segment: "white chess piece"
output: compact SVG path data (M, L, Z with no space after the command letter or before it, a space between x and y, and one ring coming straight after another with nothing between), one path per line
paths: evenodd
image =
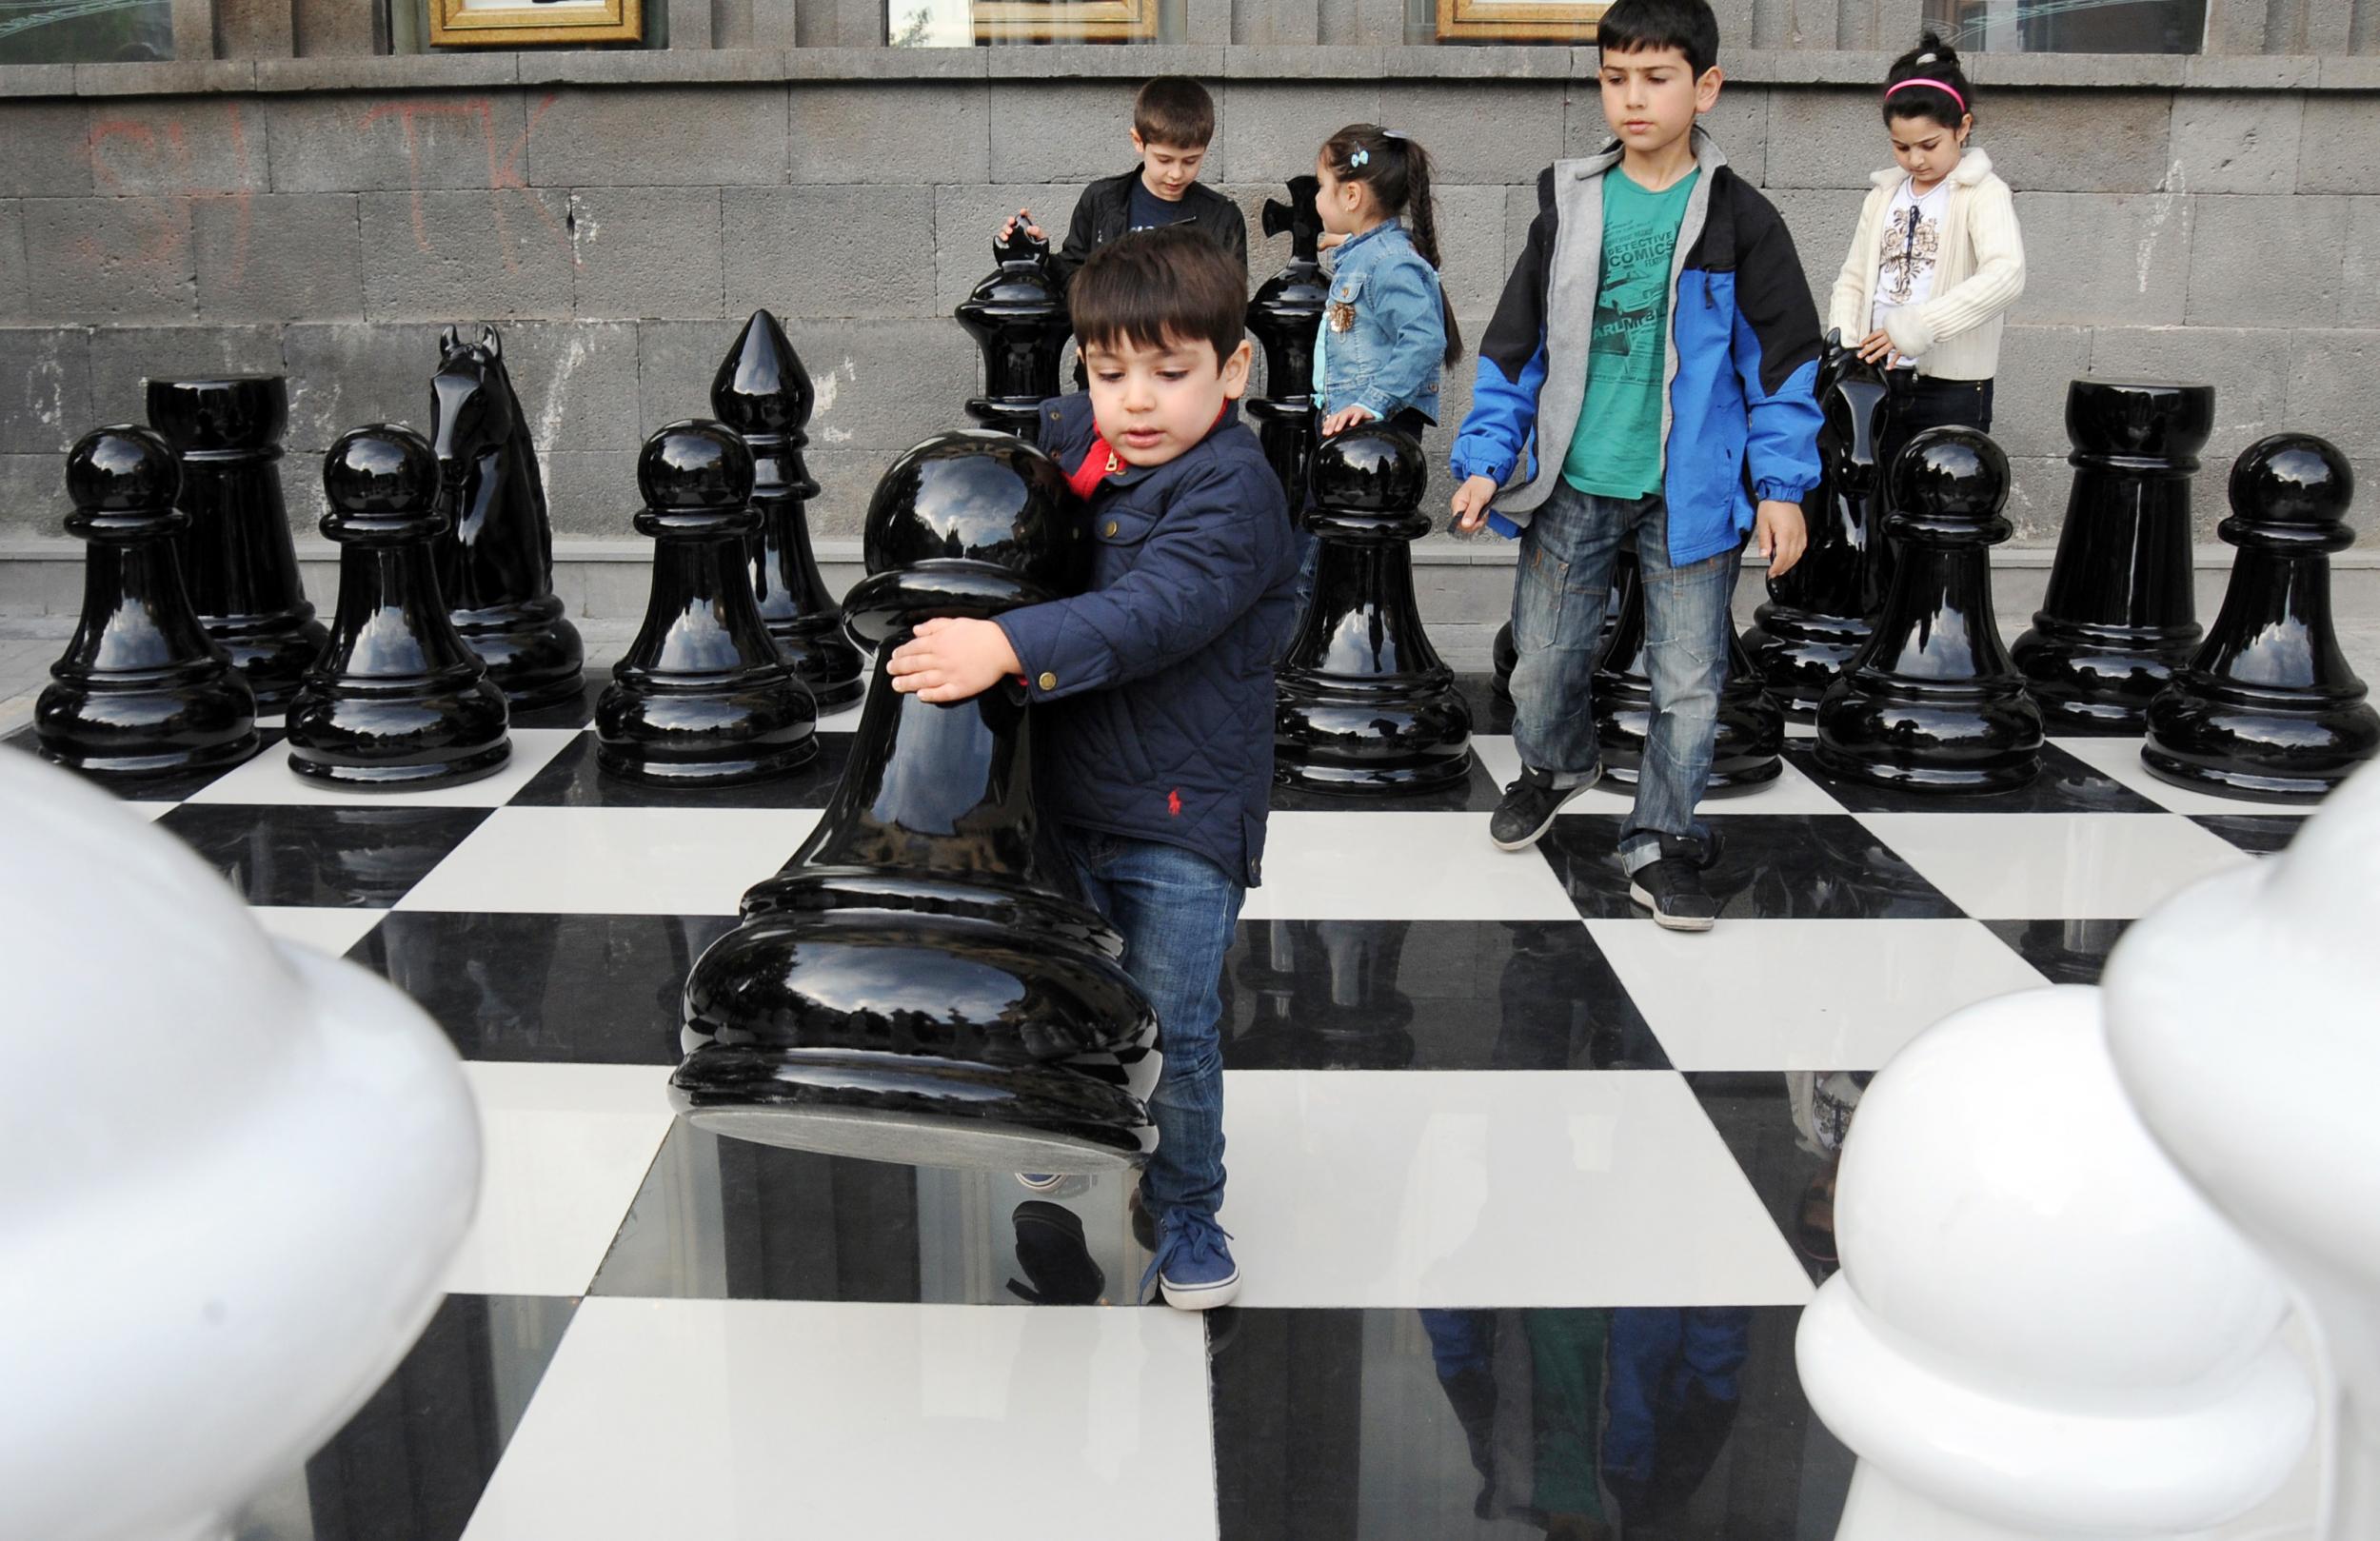
M107 797L28 755L0 750L0 1541L183 1541L218 1535L234 1509L333 1432L397 1364L439 1302L442 1269L467 1228L481 1152L475 1113L452 1048L418 1007L367 971L297 949L276 949L223 881L176 841Z
M2159 1153L2119 1089L2104 1042L2097 989L2066 986L2002 997L1953 1014L1912 1041L1869 1086L1844 1146L1835 1206L1842 1271L1823 1285L1802 1317L1796 1348L1802 1382L1814 1410L1859 1458L1836 1541L2004 1541L2192 1535L2249 1510L2289 1476L2313 1427L2314 1399L2303 1370L2277 1334L2286 1307L2276 1277Z
M2332 1541L2368 1541L2380 1534L2380 1126L2369 1100L2380 1078L2380 767L2366 767L2342 786L2280 856L2198 883L2137 924L2115 951L2106 977L2111 1050L2120 1077L2149 1128L2172 1156L2289 1279L2314 1326L2339 1385L2326 1534Z

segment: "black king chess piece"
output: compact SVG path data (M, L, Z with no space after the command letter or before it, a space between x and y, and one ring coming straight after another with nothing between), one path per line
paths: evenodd
M1590 694L1604 777L1621 784L1635 785L1656 717L1651 682L1640 560L1632 541L1616 553L1611 610L1616 613L1603 632ZM1762 786L1781 775L1785 716L1738 642L1731 616L1727 622L1727 667L1716 705L1713 759L1707 785L1715 792Z
M1317 257L1322 227L1318 207L1319 180L1311 174L1288 179L1289 201L1267 200L1262 211L1262 231L1267 237L1287 233L1292 239L1291 260L1257 288L1247 309L1246 326L1257 341L1264 362L1265 396L1248 398L1245 410L1259 425L1259 439L1284 489L1293 517L1305 504L1305 466L1318 436L1312 387L1316 338L1328 300L1328 284Z
M1427 637L1412 583L1411 545L1432 523L1418 508L1428 471L1418 443L1397 430L1371 423L1324 440L1313 456L1311 478L1316 502L1306 524L1321 541L1311 601L1277 673L1276 780L1285 785L1321 792L1395 794L1424 791L1465 780L1472 763L1470 709Z
M983 425L1038 440L1040 404L1061 394L1060 360L1071 328L1061 286L1049 263L1047 241L1029 236L1021 223L1006 238L994 244L997 266L955 309L956 318L982 351L985 393L965 403L966 414Z
M170 445L146 427L126 425L98 428L78 441L67 457L68 531L86 543L84 601L77 627L36 702L34 719L40 754L52 761L107 781L129 781L245 761L259 748L253 689L202 626L182 578L176 537L189 521L175 505L180 473Z
M1890 591L1868 644L1821 700L1815 755L1827 771L1870 783L1919 791L1985 792L2021 788L2038 774L2043 736L2041 717L1999 636L1992 597L1990 547L2008 538L2013 528L2001 513L2011 485L2006 459L1993 440L1969 427L1937 427L1915 434L1891 465L1889 533L1900 542Z
M868 574L845 599L850 626L880 651L847 768L819 825L783 871L744 896L741 924L697 960L685 989L684 1060L672 1077L673 1102L697 1125L769 1144L918 1164L1069 1174L1137 1164L1155 1144L1144 1099L1156 1077L1154 1012L1120 964L1121 936L1062 891L1033 800L1033 722L1024 689L1006 680L970 701L939 705L892 690L884 658L926 618L990 616L1081 590L1093 553L1061 469L1029 443L972 429L931 439L896 460L875 489L863 535Z
M440 499L449 523L437 543L438 578L455 623L517 713L577 699L583 688L584 644L552 589L552 535L540 467L525 416L504 365L497 333L485 326L477 342L464 342L451 326L441 337L441 364L432 380L431 443L441 467Z
M754 459L742 438L723 424L689 421L665 426L646 441L636 472L645 506L635 518L636 529L656 541L648 604L641 629L615 668L595 710L598 767L605 773L641 784L679 787L726 785L764 780L794 770L815 757L816 702L765 631L749 580L745 544L761 525L752 499Z
M146 382L147 412L150 425L173 445L182 466L179 506L191 520L178 541L185 581L203 625L250 682L261 712L282 711L326 642L327 629L305 596L278 470L288 410L285 381L274 374Z
M2198 652L2147 708L2143 761L2162 779L2223 795L2294 801L2317 800L2380 750L2380 718L2340 650L2331 610L2330 554L2352 544L2354 537L2345 519L2354 492L2350 464L2335 446L2312 435L2280 434L2252 444L2234 463L2228 486L2232 513L2218 526L2222 539L2239 548L2220 611Z
M753 313L715 376L710 398L717 418L741 435L754 458L753 502L762 523L747 545L761 616L779 650L798 673L822 709L838 708L859 699L866 686L862 654L844 634L840 607L829 598L812 549L805 504L820 492L802 459L816 391L775 315L764 308Z
M376 425L351 430L324 458L324 484L328 509L321 532L341 546L339 595L328 644L289 706L287 719L290 769L303 778L366 790L415 791L480 780L503 768L510 754L506 699L452 622L440 588L433 544L446 521L439 494L440 466L428 444L405 426Z
M2052 732L2141 732L2150 701L2192 658L2199 642L2192 578L2192 483L2214 422L2214 390L2204 385L2142 384L2085 378L2069 383L2065 415L2074 476L2043 606L2011 649Z

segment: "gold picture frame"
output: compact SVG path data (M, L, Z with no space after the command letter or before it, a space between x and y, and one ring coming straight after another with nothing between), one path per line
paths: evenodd
M1436 0L1436 39L1440 42L1487 43L1593 43L1597 34L1597 24L1609 0Z
M635 42L643 40L642 0L585 0L570 4L471 4L469 0L429 0L429 44L440 47L466 46L500 47L553 43Z
M977 43L1098 43L1148 41L1157 38L1160 24L1159 0L972 0L970 10Z

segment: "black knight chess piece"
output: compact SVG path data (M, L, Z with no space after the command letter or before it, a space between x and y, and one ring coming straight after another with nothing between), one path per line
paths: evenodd
M710 398L717 418L741 435L755 459L753 500L762 525L747 543L760 614L778 648L802 679L822 709L837 708L858 700L864 690L863 659L843 631L840 607L829 598L812 550L805 505L819 491L802 458L816 394L810 379L775 316L764 308L753 313L714 378Z
M636 516L636 529L656 541L648 604L642 626L599 699L595 716L599 770L632 782L669 787L721 786L764 780L795 770L815 757L817 704L765 631L749 580L747 543L762 522L752 501L753 459L743 439L723 424L689 421L668 425L648 439L638 460L638 484L646 506Z
M348 431L325 455L324 481L328 511L320 523L323 533L341 546L339 595L328 643L289 706L287 719L290 769L303 778L365 790L415 791L476 780L503 769L510 755L506 699L451 621L438 580L433 545L445 524L439 464L427 442L401 425L376 425Z
M1008 237L995 244L996 269L981 281L954 312L962 328L975 340L983 357L985 393L965 403L966 414L985 426L1038 440L1040 404L1061 393L1060 362L1071 326L1061 286L1050 265L1046 241L1029 236L1021 223Z
M68 531L86 543L84 601L77 627L36 702L34 720L40 754L54 762L109 782L126 782L245 761L259 748L254 691L199 622L181 574L177 539L189 518L175 507L180 473L173 451L163 438L142 426L123 425L97 429L79 440L67 457Z
M2070 382L2065 413L2074 477L2043 605L2011 649L2051 732L2141 732L2149 702L2192 657L2202 636L2194 615L2191 485L2214 423L2214 391L2210 385L2131 383L2085 378Z
M584 644L552 589L552 536L542 475L526 419L503 363L500 340L492 327L483 327L479 341L466 343L449 326L441 337L441 364L432 380L431 444L441 467L440 499L449 524L437 542L438 580L456 625L516 712L575 700L583 689Z
M940 704L893 690L884 659L927 618L987 616L1081 591L1093 552L1061 469L1035 447L1011 435L971 430L933 438L899 458L879 484L864 526L867 576L845 598L850 626L880 654L846 770L823 817L783 872L744 895L741 924L699 958L686 984L683 1061L672 1077L674 1104L699 1126L764 1143L899 1162L1059 1174L1137 1165L1155 1144L1144 1100L1156 1077L1154 1012L1121 965L1121 937L1063 890L1033 798L1033 719L1024 689L1005 681L969 701Z
M1914 435L1889 469L1891 501L1888 532L1899 542L1892 586L1868 645L1824 696L1817 713L1816 758L1825 770L1855 780L1916 791L1980 792L2011 790L2030 783L2040 771L2042 719L1999 636L1992 597L1990 548L2013 533L2001 512L2011 485L2006 459L1994 443L1976 429L1939 426Z
M2258 441L2235 461L2228 486L2232 514L2219 525L2220 536L2238 549L2219 614L2198 652L2149 706L2143 761L2162 779L2222 795L2301 802L2319 800L2380 750L2380 718L2339 648L2331 609L2330 555L2353 543L2346 515L2354 492L2350 464L2333 445L2310 434L2280 434Z
M1292 514L1305 505L1306 464L1317 440L1317 423L1312 389L1316 337L1328 299L1328 283L1317 258L1322 227L1317 203L1319 184L1314 175L1301 175L1288 180L1289 202L1267 200L1262 211L1262 232L1269 237L1288 233L1292 241L1291 260L1258 287L1247 308L1246 327L1256 339L1264 362L1265 397L1250 397L1245 409L1258 424L1260 442L1284 489Z
M1281 784L1319 792L1401 794L1462 782L1472 764L1470 709L1427 637L1412 583L1411 543L1431 528L1419 506L1427 470L1418 444L1398 430L1369 423L1324 441L1314 454L1311 478L1315 500L1306 523L1321 543L1311 601L1277 674L1276 780Z
M182 465L179 506L191 522L177 541L185 582L203 625L250 682L262 713L282 711L327 640L327 629L305 596L280 481L281 440L287 426L288 402L284 378L273 375L230 375L200 379L147 381L146 399L149 423L173 445Z
M1600 761L1605 778L1626 786L1636 784L1656 715L1653 699L1640 561L1633 543L1623 545L1615 560L1615 589L1606 613L1616 615L1604 632L1591 691ZM1761 786L1781 775L1785 717L1737 640L1731 616L1727 623L1727 668L1716 705L1713 759L1707 785L1716 792Z

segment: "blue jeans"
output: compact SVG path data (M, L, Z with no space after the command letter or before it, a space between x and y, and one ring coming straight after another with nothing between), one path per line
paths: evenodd
M1141 1177L1144 1203L1155 1217L1178 1207L1213 1215L1221 1205L1224 1186L1220 981L1245 892L1220 866L1186 848L1061 824L1056 838L1081 883L1084 898L1121 933L1126 944L1122 963L1156 1009L1160 1031L1161 1067L1150 1108L1160 1139Z
M1511 679L1516 745L1522 764L1552 774L1557 785L1575 784L1597 771L1598 755L1591 694L1597 648L1616 553L1626 536L1635 535L1643 583L1648 662L1654 717L1633 807L1618 839L1622 864L1631 873L1660 856L1661 836L1691 836L1707 843L1709 830L1692 816L1706 788L1713 756L1719 691L1724 680L1738 552L1729 551L1679 568L1668 562L1666 504L1660 495L1620 501L1583 493L1560 482L1522 532L1513 609L1517 661Z

